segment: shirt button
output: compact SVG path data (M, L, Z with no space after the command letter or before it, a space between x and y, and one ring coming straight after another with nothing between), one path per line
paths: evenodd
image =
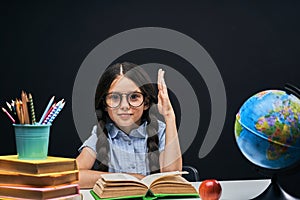
M133 169L135 169L135 166L130 167Z
M128 142L128 145L131 145L131 142Z

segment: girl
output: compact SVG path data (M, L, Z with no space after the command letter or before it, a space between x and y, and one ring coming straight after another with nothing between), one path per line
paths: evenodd
M156 97L154 88L146 72L140 67L132 63L125 62L112 65L106 69L101 78L97 87L95 98L95 106L97 117L99 123L93 128L91 136L87 139L79 149L80 153L76 159L79 169L79 183L81 188L92 188L102 173L122 172L131 174L139 178L142 178L151 173L181 170L182 166L182 160L177 131L175 115L167 93L167 87L164 80L164 71L160 69L158 72L158 95ZM164 119L165 123L158 120L155 116L155 112L157 109ZM157 108L153 105L157 102ZM95 162L98 163L95 170Z

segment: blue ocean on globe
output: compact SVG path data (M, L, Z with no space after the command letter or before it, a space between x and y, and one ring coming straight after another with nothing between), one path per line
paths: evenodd
M236 116L235 125L235 138L238 146L243 155L252 163L258 166L269 169L281 169L292 166L300 160L300 100L292 94L288 94L284 91L278 90L265 90L252 96L244 102Z

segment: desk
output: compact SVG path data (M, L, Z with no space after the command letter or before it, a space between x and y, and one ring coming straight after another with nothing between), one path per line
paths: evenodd
M263 179L261 180L253 180L233 181L219 181L222 187L222 191L221 200L246 200L254 198L265 190L271 182L271 180L267 179ZM83 200L93 200L93 198L90 194L89 191L91 190L81 190L82 196L83 196ZM200 186L201 182L192 182L193 186L198 190L199 186Z

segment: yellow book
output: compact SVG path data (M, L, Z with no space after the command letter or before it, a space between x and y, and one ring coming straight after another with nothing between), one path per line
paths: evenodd
M0 170L6 171L23 173L32 174L41 174L45 173L62 172L69 171L78 170L76 160L77 159L71 158L58 157L48 156L47 159L41 160L24 160L18 159L18 155L3 155L5 156L0 156Z
M46 199L62 198L66 198L69 196L78 196L80 193L78 184L63 184L61 185L45 187L41 187L15 186L10 186L0 185L0 199L41 199L39 200Z
M31 174L15 172L7 171L0 170L0 185L28 185L41 187L44 186L53 186L68 183L77 183L79 179L79 170L68 171L62 172L44 173L40 174Z

